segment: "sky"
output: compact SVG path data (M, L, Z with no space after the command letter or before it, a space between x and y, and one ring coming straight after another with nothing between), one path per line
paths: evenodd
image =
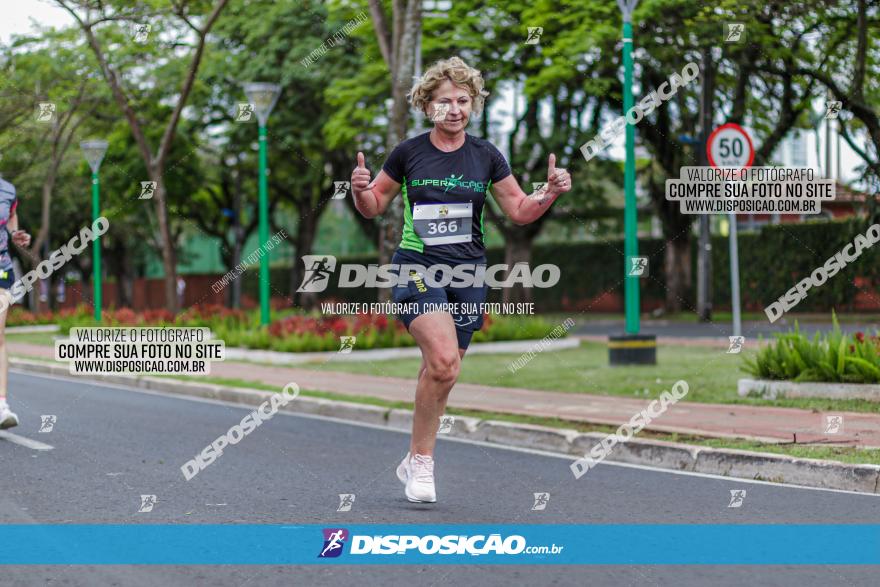
M3 17L0 21L0 43L8 43L12 34L29 32L34 29L34 23L44 26L58 27L72 24L73 18L52 0L1 0ZM841 154L842 177L843 181L851 180L855 174L853 167L860 163L860 159L844 143ZM818 163L815 151L815 134L807 133L807 165L816 168ZM624 155L624 143L622 135L605 152L614 159L622 159ZM512 96L505 96L504 107L509 110L512 103ZM510 126L506 123L502 123L503 129ZM593 137L584 137L584 142ZM636 96L637 103L640 96Z
M42 25L56 27L71 24L73 20L68 13L54 3L47 0L1 0L3 17L0 21L0 42L8 43L12 34L30 32L33 28L31 21L35 20Z

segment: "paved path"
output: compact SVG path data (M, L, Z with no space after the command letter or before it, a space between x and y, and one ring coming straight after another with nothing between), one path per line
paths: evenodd
M744 438L770 442L825 443L880 448L880 413L834 412L844 416L843 432L835 434L824 434L825 414L801 409L701 403L680 401L646 427L651 430L723 438ZM457 383L448 404L455 408L557 418L574 421L616 426L628 422L632 416L647 407L649 400L615 396L568 393ZM410 379L345 373L224 361L212 365L211 376L248 380L281 387L295 381L302 389L326 391L349 396L367 396L392 401L412 402L416 380ZM9 343L11 355L52 358L55 352L51 347L24 343Z

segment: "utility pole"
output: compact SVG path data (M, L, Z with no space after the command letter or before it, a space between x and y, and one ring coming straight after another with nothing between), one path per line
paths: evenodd
M711 278L712 274L711 255L711 218L709 214L704 214L699 216L699 231L697 269L697 310L698 318L702 323L711 321L712 308L711 299ZM706 145L712 129L713 121L714 67L710 48L703 48L703 80L700 111L700 142L704 148L698 149L699 157L699 165L705 166L709 165L706 150Z

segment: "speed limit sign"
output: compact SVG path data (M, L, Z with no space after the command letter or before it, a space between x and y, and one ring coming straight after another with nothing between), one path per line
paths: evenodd
M752 166L755 154L752 142L747 132L739 125L735 123L727 123L715 129L709 137L706 145L709 164L713 167L732 168L742 168Z

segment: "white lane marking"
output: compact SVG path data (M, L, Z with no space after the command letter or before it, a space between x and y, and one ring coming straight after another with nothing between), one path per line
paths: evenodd
M823 488L742 478L705 473L667 469L646 465L622 463L605 460L598 464L643 470L659 473L679 475L726 481L732 483L744 483L771 486L776 488L793 489L839 493L878 498L879 494L829 488ZM120 389L169 398L208 403L252 411L254 406L209 398L193 397L172 393L134 387L121 384L109 384L88 380L84 381L76 377L63 377L25 372L10 368L10 370L25 376L38 377L114 389ZM438 435L438 440L461 443L560 459L572 461L582 456L563 453L557 453L543 450L497 444L484 441L443 436ZM374 424L357 422L326 416L279 411L276 415L282 415L320 420L408 435L410 430L401 430Z
M0 439L4 439L14 443L34 450L45 451L52 450L54 447L50 445L5 431L0 431Z

